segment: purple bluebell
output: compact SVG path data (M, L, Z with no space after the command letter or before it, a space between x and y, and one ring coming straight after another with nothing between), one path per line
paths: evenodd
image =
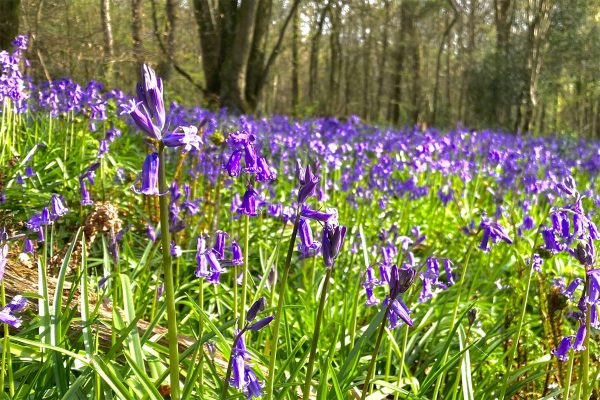
M232 349L232 378L230 382L231 385L239 390L243 390L246 386L245 371L246 361L249 360L249 355L246 349L243 337L243 333L236 329L235 335L236 341Z
M98 151L97 158L104 158L104 156L109 150L109 145L107 140L103 139L102 138L99 142L99 146Z
M502 240L509 244L512 244L512 240L508 235L508 233L505 228L495 221L493 221L485 217L483 217L480 224L480 228L483 232L482 240L479 246L479 248L486 252L489 252L491 248L489 241L491 239L493 243L497 243L500 240Z
M297 160L296 169L296 177L300 185L298 189L298 193L297 200L299 204L303 204L307 199L315 194L315 190L319 183L320 178L316 173L318 169L318 163L315 163L313 167L308 164L304 170L301 165L299 160Z
M246 319L248 322L252 322L260 311L261 313L266 307L266 298L262 295L258 300L254 302L248 311L246 315Z
M90 197L90 194L86 186L86 183L84 179L79 179L80 187L81 199L80 204L85 206L94 204Z
M571 344L573 339L573 336L568 336L563 338L557 348L551 351L551 354L557 357L560 361L564 362L568 361L569 355L569 349L571 348Z
M22 252L27 254L31 254L34 252L34 248L33 241L30 239L26 237L25 236L23 244L23 248Z
M452 271L452 262L447 258L445 258L443 262L444 267L446 274L446 278L449 286L454 285L455 283Z
M243 254L241 248L238 243L234 240L233 239L230 247L232 252L232 264L235 265L243 265L244 263Z
M7 244L3 243L0 240L0 282L2 282L5 273L5 269L8 259L8 254L9 248Z
M150 224L146 224L146 235L152 242L156 242L157 238L157 234L154 227Z
M226 169L228 173L231 177L235 177L239 175L241 171L241 163L240 163L242 155L243 150L239 149L239 150L234 151L231 155L226 165Z
M225 231L219 230L218 230L215 235L215 242L213 248L217 255L219 259L219 260L223 260L225 257L225 248L226 240L229 236Z
M274 315L270 315L270 316L265 317L250 325L249 325L247 329L251 331L258 331L260 330L269 324L274 320Z
M26 177L31 178L35 177L36 175L36 174L31 166L27 166L25 170L25 173Z
M27 306L28 302L24 297L20 295L16 295L0 312L0 323L4 323L11 326L15 328L19 328L23 321L14 314L23 310Z
M389 329L393 329L399 326L403 322L409 326L413 327L413 322L410 316L410 311L404 302L401 298L396 299L386 298L383 305L389 305L390 309L388 313Z
M245 166L243 169L244 172L249 173L254 173L258 171L258 157L255 149L253 143L247 143L244 147L244 156Z
M212 249L209 249L205 252L207 261L210 267L210 274L207 278L208 282L216 284L219 282L219 277L223 270L218 260L216 252Z
M334 225L326 224L323 231L322 240L322 246L321 246L324 263L328 268L332 267L343 245L347 227L339 225Z
M257 162L258 170L256 176L256 180L259 182L272 181L277 178L277 173L275 169L268 165L267 160L263 157L259 157Z
M299 214L303 217L315 220L321 222L325 223L329 223L337 220L338 216L337 209L333 208L329 208L324 211L325 212L311 209L308 205L302 203L301 213Z
M313 256L317 253L321 246L321 245L318 241L314 241L311 227L307 219L300 217L298 229L298 233L300 238L299 248L301 253L305 256Z
M568 298L573 301L573 296L575 291L578 287L583 281L584 280L580 278L576 278L566 287L568 288L564 289L562 293Z
M195 272L195 276L199 278L205 278L210 275L208 267L208 260L206 256L207 249L206 238L202 235L198 236L196 257L197 265Z
M158 181L159 159L158 153L152 153L147 156L144 162L142 170L141 181L142 181L141 186L139 190L132 185L132 190L138 194L153 195L159 195L158 186Z
M586 346L584 344L587 330L586 329L586 323L584 322L580 322L580 326L579 327L574 341L572 345L573 350L576 351L581 351L586 349Z
M246 191L244 194L241 205L237 211L240 214L252 216L257 216L258 214L256 210L256 197L258 194L253 187L251 183L248 183Z
M542 268L543 260L537 253L534 253L532 260L527 260L529 265L529 263L531 263L533 270L537 272L542 272Z
M589 304L597 304L600 300L600 268L586 271L589 278L589 292L587 302Z
M143 65L142 70L143 82L137 84L137 101L129 111L130 115L138 127L146 133L150 137L157 140L162 140L162 132L165 122L165 111L163 99L163 89L162 80L156 77L154 70L147 65Z
M68 208L65 206L64 201L61 197L55 194L53 194L51 198L51 214L53 219L56 219L65 215L68 213Z
M194 126L179 126L171 133L166 136L162 139L163 144L168 147L183 147L183 152L188 152L193 149L198 151L202 145L202 141L201 137L197 133L197 128Z
M177 258L181 256L182 254L182 250L180 246L178 245L173 241L171 241L170 246L170 253L172 257Z
M232 144L240 144L245 145L245 144L254 142L256 138L255 135L254 135L243 130L240 130L240 131L229 133L228 138L228 142Z
M253 371L247 366L245 370L245 375L244 375L246 383L246 387L244 391L246 395L246 399L249 400L256 397L262 397L262 391L264 384L260 381L258 379Z

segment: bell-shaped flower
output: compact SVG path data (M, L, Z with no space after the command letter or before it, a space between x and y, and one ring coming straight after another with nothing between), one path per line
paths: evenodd
M158 181L159 159L158 153L152 153L147 156L144 162L142 169L141 182L142 180L141 187L139 190L132 186L133 191L138 194L153 195L159 195L158 185Z

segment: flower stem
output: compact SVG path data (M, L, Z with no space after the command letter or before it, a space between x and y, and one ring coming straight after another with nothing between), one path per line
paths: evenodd
M309 399L310 395L310 389L314 364L317 348L324 308L330 281L335 265L334 265L327 269L327 271L321 294L315 325L315 329L313 334L310 353L308 362L303 393L303 399Z
M293 230L290 240L283 274L280 281L277 309L273 323L273 334L270 347L271 355L269 366L269 373L267 383L266 400L270 400L273 398L274 382L275 378L274 373L276 360L278 339L280 323L282 318L282 314L284 299L286 285L288 277L297 234L300 216L300 207L297 208Z
M583 374L582 378L583 392L583 398L587 400L590 396L589 373L590 350L591 318L591 309L592 305L588 304L587 307L585 325L586 323L586 335L584 341L585 350L584 350L582 363L583 365ZM586 294L590 294L590 277L586 272Z
M175 293L173 277L173 268L170 251L169 214L167 199L165 195L159 197L162 246L162 261L164 273L165 299L167 308L169 355L169 362L171 393L171 400L179 400L179 366L178 349L177 326L175 302ZM164 150L160 147L158 152L159 156L159 192L163 193L167 191Z
M249 215L244 215L244 263L242 267L242 290L241 299L240 322L240 326L245 326L246 301L247 293L247 273L248 269L249 247Z
M376 340L375 347L372 354L371 359L365 380L361 397L361 400L365 400L369 391L370 379L371 381L374 372L377 358L383 335L385 331L385 326L388 314L390 309L391 301L386 308L384 316L380 324L379 332Z
M565 399L569 399L569 395L571 383L573 366L574 362L574 351L571 349L569 352L569 363L568 367L566 385L564 391L565 395L564 396Z
M243 329L235 336L234 336L232 348L227 367L227 369L220 397L221 400L225 400L227 396L227 392L229 388L229 382L231 377L232 371L233 350L234 350L240 337L244 334L245 330Z

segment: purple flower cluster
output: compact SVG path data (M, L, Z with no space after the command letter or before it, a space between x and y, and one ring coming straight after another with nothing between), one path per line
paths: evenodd
M27 108L27 101L30 95L29 84L27 78L22 75L21 68L22 61L28 66L28 61L22 59L23 53L27 48L28 44L28 40L27 36L17 36L12 43L15 47L12 54L5 50L0 51L0 105L4 104L6 100L10 100L14 109L18 112L24 112Z
M592 222L590 217L584 210L582 202L582 195L577 191L575 183L572 177L568 177L556 187L569 203L563 207L556 207L551 214L551 227L542 226L542 233L545 249L552 254L564 252L574 257L585 270L585 278L577 277L567 286L563 286L562 292L566 298L575 303L577 289L583 284L584 288L577 301L577 309L569 314L580 323L575 336L570 335L563 338L556 349L551 352L561 361L568 361L568 353L570 349L577 351L585 350L585 340L588 333L586 327L586 318L589 311L590 326L596 329L600 328L600 320L598 316L598 307L600 303L600 269L593 268L596 262L595 247L594 241L600 238L596 225Z

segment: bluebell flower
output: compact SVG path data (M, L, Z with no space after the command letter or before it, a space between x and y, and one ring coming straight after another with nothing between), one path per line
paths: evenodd
M232 264L235 265L243 265L244 263L243 254L241 248L238 243L234 240L233 239L231 244L232 258Z
M251 183L248 183L246 191L244 194L241 205L237 211L240 214L252 216L257 216L256 205L256 197L258 194L253 187Z
M569 356L569 352L573 338L573 336L568 336L563 338L557 348L551 351L552 355L556 356L560 361L564 362L568 361Z
M65 215L68 213L68 209L64 204L64 200L59 196L55 194L53 194L51 198L51 214L54 220Z
M576 351L581 351L586 349L585 345L584 344L587 330L586 329L586 323L584 322L580 322L580 326L579 327L574 341L572 345L573 350Z
M0 323L4 323L11 326L15 328L19 328L23 321L14 314L20 312L27 306L28 302L25 298L20 295L16 295L0 312Z
M138 194L153 195L159 195L158 184L159 158L158 153L152 153L147 156L144 162L142 170L141 179L141 187L139 190L132 186L133 191Z
M224 231L220 230L218 230L215 235L215 243L213 247L213 248L217 255L220 260L224 259L225 257L225 248L226 238L230 236Z
M226 165L226 169L228 173L231 177L235 177L239 175L241 171L241 159L243 150L239 149L239 150L234 151L231 155Z
M325 225L323 232L321 250L326 267L332 267L336 258L337 258L343 245L347 227L339 225L330 225L329 223Z

